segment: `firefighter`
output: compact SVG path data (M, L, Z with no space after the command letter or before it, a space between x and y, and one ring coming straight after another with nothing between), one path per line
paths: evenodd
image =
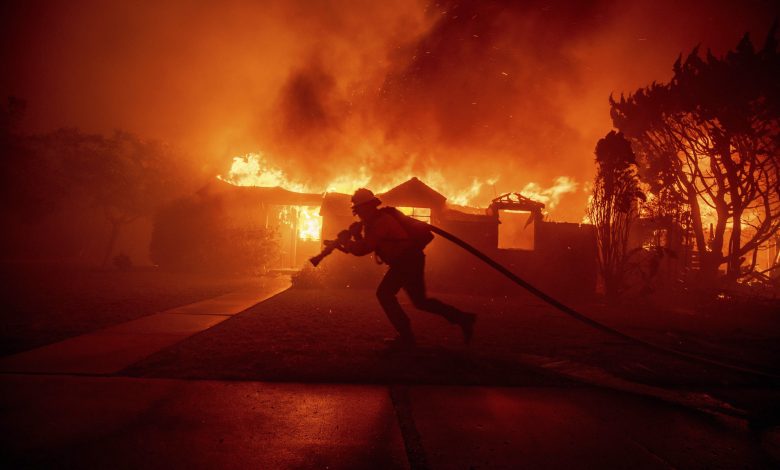
M469 343L473 335L476 315L464 312L433 298L427 297L424 279L424 266L425 262L424 247L434 238L427 225L403 214L395 208L387 207L379 208L381 202L370 190L362 188L356 191L351 199L353 214L358 216L361 222L353 224L350 228L339 233L339 243L346 252L359 256L363 256L373 252L378 260L390 266L376 291L377 298L392 325L397 330L398 336L390 341L391 345L406 347L415 346L415 339L409 319L397 300L396 296L401 288L405 290L415 307L421 310L441 316L449 322L460 327L465 343Z

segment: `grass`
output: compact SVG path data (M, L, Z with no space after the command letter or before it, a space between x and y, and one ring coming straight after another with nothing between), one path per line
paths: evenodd
M178 306L209 298L250 286L254 280L250 278L211 276L165 272L151 268L126 271L108 270L56 264L4 264L3 305L0 314L0 354L5 355L29 349Z

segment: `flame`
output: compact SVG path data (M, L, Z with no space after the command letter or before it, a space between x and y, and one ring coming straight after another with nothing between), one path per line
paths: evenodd
M363 166L361 166L356 175L341 175L327 185L326 192L335 192L347 194L353 193L356 189L369 186L371 178L367 169Z
M322 217L318 214L319 207L301 206L298 209L298 235L301 240L311 240L315 241L320 240L322 227Z
M396 207L400 212L404 214L419 220L426 222L431 222L431 212L430 208L408 207Z
M442 194L448 198L448 203L463 206L468 206L476 203L484 187L491 187L495 188L495 185L498 181L499 177L492 177L482 181L473 178L471 183L467 189L456 189L450 188L446 178L439 172L428 172L423 179L427 183L436 188L443 188Z
M311 192L309 188L305 185L297 182L290 181L286 175L282 170L271 165L263 153L250 153L244 156L238 156L233 158L233 162L227 177L217 176L217 178L234 185L239 186L278 187L291 191L305 193Z
M293 192L315 193L336 192L349 194L362 187L370 187L375 193L383 193L416 175L408 168L398 170L391 179L383 179L382 183L375 181L367 167L361 165L355 172L343 174L323 186L315 187L291 180L285 172L271 163L265 154L258 152L235 157L227 176L216 176L221 180L239 186L280 187ZM496 195L495 186L499 179L498 175L482 180L474 178L466 188L462 186L455 188L453 183L440 172L430 170L418 173L421 180L445 196L450 204L465 206L485 204ZM576 191L578 185L573 179L566 176L559 176L552 186L545 188L534 182L528 183L520 192L525 196L543 203L551 210L557 205L564 194ZM306 224L315 219L305 218ZM492 188L488 197L485 190ZM304 219L300 219L302 227ZM306 218L311 215L308 211Z
M565 194L575 192L578 185L573 179L566 176L561 176L556 178L553 186L547 188L543 188L537 183L532 182L525 185L520 193L526 197L545 204L546 209L552 209L557 206L561 198Z
M309 240L316 241L321 239L322 222L322 218L319 214L319 208L311 206L282 206L279 211L277 216L280 224L293 228L297 231L298 238L305 241Z

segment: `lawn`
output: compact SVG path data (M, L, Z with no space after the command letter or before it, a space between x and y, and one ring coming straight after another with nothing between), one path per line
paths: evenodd
M16 264L3 266L3 304L0 316L0 354L5 355L29 349L178 306L209 298L250 286L255 279L243 277L226 277L164 272L153 268L124 271L52 264Z

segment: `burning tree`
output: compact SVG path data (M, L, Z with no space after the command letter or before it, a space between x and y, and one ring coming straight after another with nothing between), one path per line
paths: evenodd
M636 160L630 144L621 133L610 132L598 142L595 150L597 166L597 172L592 195L587 208L588 217L596 228L599 267L603 278L607 297L613 299L617 297L621 291L627 263L627 244L631 224L638 214L637 199L643 199L645 195L640 191L636 168Z
M735 49L718 58L710 52L703 59L696 48L683 60L679 57L673 66L674 76L668 84L653 84L617 101L610 98L612 123L629 138L640 161L643 180L649 183L653 194L688 209L694 238L699 252L703 279L715 279L722 263L727 265L727 279L733 281L755 268L759 246L775 235L780 227L780 79L780 57L777 53L776 24L771 30L762 49L757 52L746 33ZM741 266L749 256L752 260L745 271Z

